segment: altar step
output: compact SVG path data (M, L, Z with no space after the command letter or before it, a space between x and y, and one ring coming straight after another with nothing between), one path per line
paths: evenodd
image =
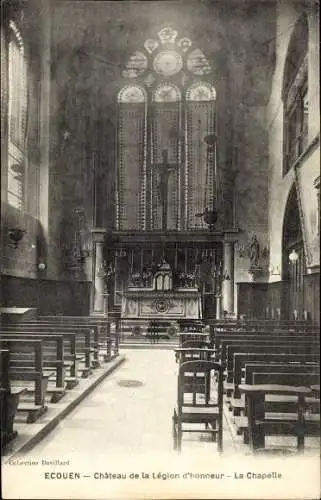
M121 335L120 344L121 345L127 346L131 345L135 346L142 345L159 345L178 346L179 342L179 339L177 335L172 337L167 336L155 335L152 336L148 335L134 335L125 333Z
M150 319L121 319L121 336L127 336L138 337L153 336L157 335L163 337L170 338L178 333L179 329L176 321L167 320L163 319L158 320Z
M161 321L153 322L146 320L122 320L121 325L121 331L120 344L133 345L152 345L156 344L173 346L178 345L179 339L177 334L178 330L174 322L168 321Z

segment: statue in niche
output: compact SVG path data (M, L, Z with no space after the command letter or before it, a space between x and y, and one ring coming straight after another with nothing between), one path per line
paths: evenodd
M260 246L258 241L256 235L254 235L251 240L249 249L250 251L250 267L253 268L258 268L259 264L260 252Z

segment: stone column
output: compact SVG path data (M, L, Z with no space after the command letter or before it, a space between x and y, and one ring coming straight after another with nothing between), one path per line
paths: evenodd
M92 302L92 315L105 315L105 286L103 268L104 270L104 254L103 256L104 241L106 230L102 228L92 228L93 246L93 284L92 295L93 293Z
M222 283L223 306L223 310L228 312L230 314L234 314L234 243L228 242L224 242L223 247L224 261L223 259L224 267L224 279Z

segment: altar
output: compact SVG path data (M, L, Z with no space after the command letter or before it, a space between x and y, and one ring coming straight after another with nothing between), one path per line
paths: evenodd
M196 287L194 287L187 283L185 287L173 287L173 276L169 265L164 260L151 276L149 282L145 282L144 286L135 286L135 283L128 287L122 296L122 300L121 315L122 319L134 319L149 320L147 319L160 320L201 319L202 313L201 295Z
M201 294L196 290L179 290L166 292L143 289L129 289L123 294L122 305L122 319L166 319L170 320L189 319L202 319Z

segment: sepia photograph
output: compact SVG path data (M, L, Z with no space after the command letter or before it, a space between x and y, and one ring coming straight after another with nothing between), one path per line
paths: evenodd
M1 0L1 162L0 351L1 499L52 500L316 500L320 498L320 139L320 31L319 0Z

